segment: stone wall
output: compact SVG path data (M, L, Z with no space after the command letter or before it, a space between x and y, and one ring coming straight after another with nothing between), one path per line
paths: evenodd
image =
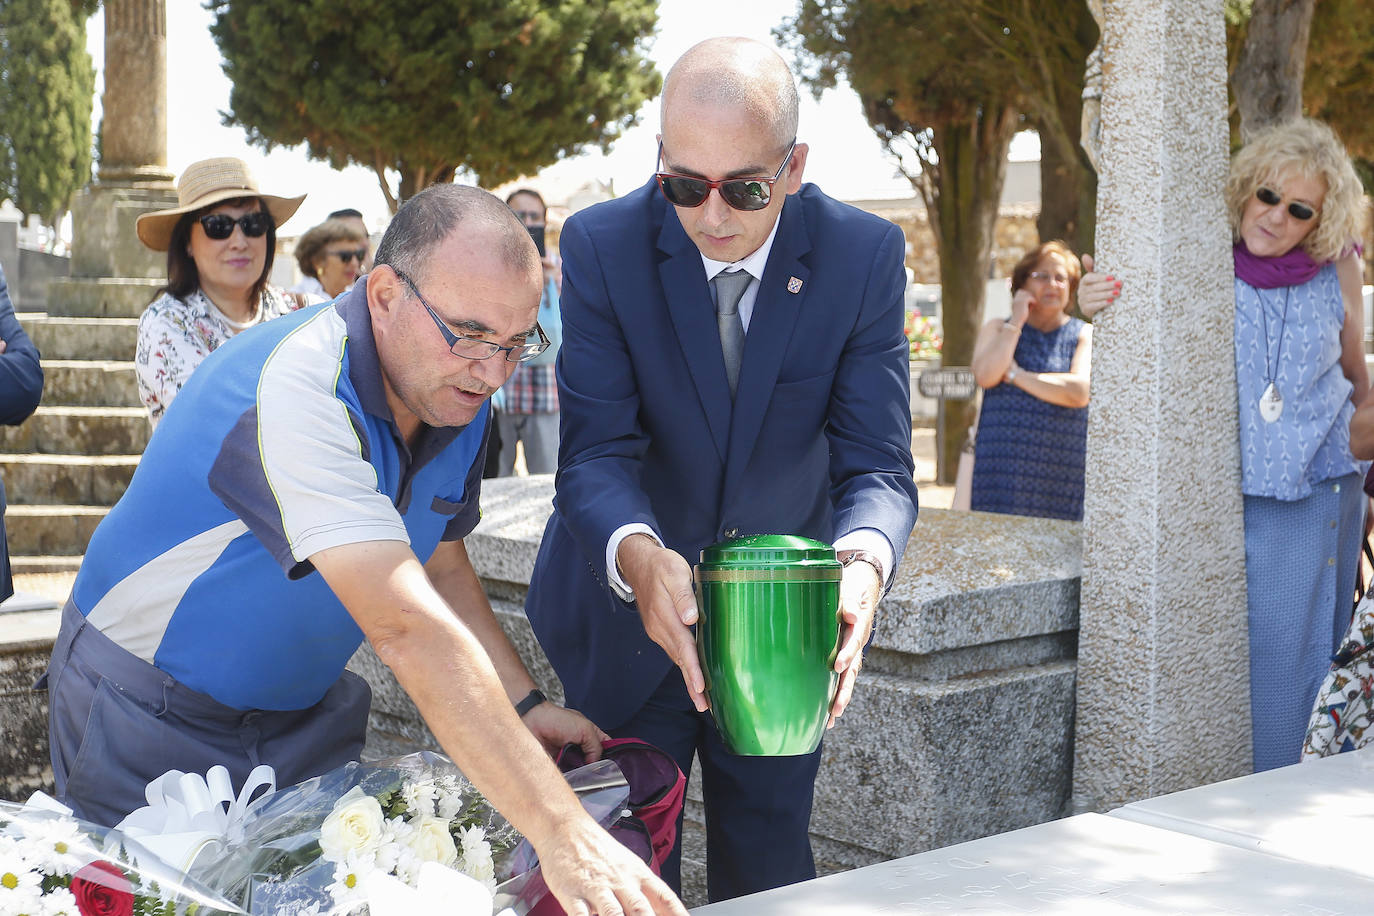
M51 611L0 613L0 681L0 800L25 800L35 790L52 791L52 777L48 754L46 694L32 691L31 687L46 668L60 618L60 611Z

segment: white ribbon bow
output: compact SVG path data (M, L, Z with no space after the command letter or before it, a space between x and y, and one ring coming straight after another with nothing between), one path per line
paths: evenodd
M171 770L149 783L144 791L148 804L130 814L115 827L176 869L187 872L200 854L212 846L219 848L242 840L244 815L252 801L275 792L275 772L271 766L259 765L251 771L241 792L235 795L227 768L217 765L208 770L205 777Z

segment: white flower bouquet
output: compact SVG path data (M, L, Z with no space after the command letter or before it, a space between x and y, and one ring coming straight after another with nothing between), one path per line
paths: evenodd
M7 916L207 916L218 913L240 914L242 909L183 876L119 832L75 819L68 809L40 794L27 805L0 801L0 914Z
M255 802L243 819L241 840L212 862L198 862L191 873L253 914L291 914L295 916L353 916L424 912L423 899L442 900L444 913L481 916L509 909L522 915L546 893L532 848L490 805L446 756L422 752L382 761L350 764ZM616 819L626 802L629 788L615 763L602 761L566 775L588 811L603 826Z

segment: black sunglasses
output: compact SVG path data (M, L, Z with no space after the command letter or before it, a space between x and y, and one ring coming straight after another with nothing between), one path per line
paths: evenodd
M231 236L236 225L242 228L244 235L250 238L256 238L264 235L273 224L269 212L257 211L243 216L236 219L224 213L214 213L203 216L198 220L208 238L215 240L225 240Z
M1290 201L1287 207L1287 212L1295 219L1301 221L1307 221L1313 218L1317 211L1305 204L1295 201ZM1256 199L1268 206L1274 206L1280 204L1282 198L1280 194L1269 188L1261 186L1255 192Z
M722 199L732 208L743 211L755 211L767 207L771 200L773 185L780 179L794 153L796 142L795 138L776 174L771 178L746 178L711 180L665 172L656 172L656 179L665 198L675 206L694 208L704 204L713 188L719 190ZM660 140L657 156L662 160L662 144Z
M361 264L367 256L367 248L360 248L353 250L343 250L327 251L326 254L337 258L343 263L348 263L355 260Z
M523 362L535 358L550 348L551 343L537 322L535 328L539 338L539 343L516 346L503 347L493 342L456 335L448 327L444 321L432 308L412 280L404 273L389 264L395 274L408 286L431 317L446 341L452 354L466 359L485 360L499 352L504 352L506 361Z

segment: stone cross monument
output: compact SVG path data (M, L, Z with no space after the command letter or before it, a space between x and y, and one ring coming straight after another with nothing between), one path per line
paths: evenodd
M1134 800L1246 774L1250 770L1246 597L1233 348L1233 302L1230 239L1223 198L1228 152L1225 35L1221 0L1103 0L1102 139L1097 231L1099 267L1124 280L1124 293L1096 322L1084 527L1084 554L1077 692L1074 806L1079 811L1102 810Z
M165 255L145 250L134 233L134 222L140 213L175 205L174 177L167 167L167 124L166 23L165 0L105 0L104 92L102 99L101 156L97 181L78 195L73 206L73 239L72 272L73 277L165 277Z

